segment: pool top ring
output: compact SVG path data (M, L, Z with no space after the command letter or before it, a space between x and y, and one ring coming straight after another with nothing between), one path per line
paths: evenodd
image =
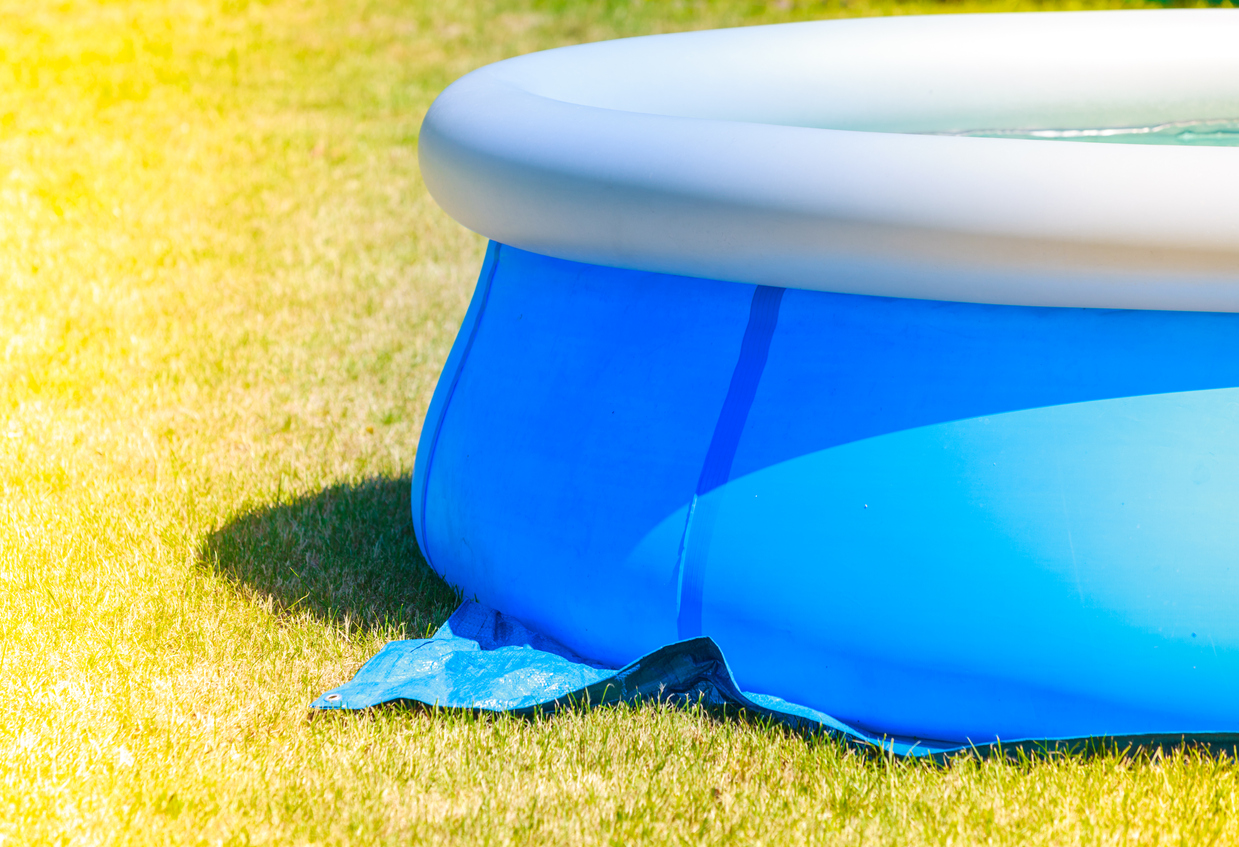
M998 304L1239 312L1239 149L1095 144L944 135L968 131L1122 127L1239 117L1239 11L1169 10L869 18L642 37L552 50L499 62L470 73L441 94L426 116L418 145L422 171L432 195L456 220L496 241L558 258L628 269L832 292Z

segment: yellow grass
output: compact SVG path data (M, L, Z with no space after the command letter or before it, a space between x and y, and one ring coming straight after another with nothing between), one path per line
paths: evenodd
M1232 843L1239 840L1234 762L1179 754L1165 758L1062 758L1034 763L958 761L948 767L873 759L766 728L655 707L574 713L535 723L392 710L307 721L306 703L348 677L388 639L426 633L445 618L457 598L423 566L409 527L407 486L422 415L473 286L485 243L440 213L421 186L415 150L420 119L436 92L471 67L536 48L625 34L837 15L1028 8L1034 4L845 2L822 3L391 0L64 0L0 0L0 775L0 844L79 844L814 842L867 843Z

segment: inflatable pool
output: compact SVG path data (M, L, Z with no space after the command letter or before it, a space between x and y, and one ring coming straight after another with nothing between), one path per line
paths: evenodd
M664 645L704 635L719 645L742 689L799 703L871 732L951 742L1239 731L1239 148L1239 11L1171 11L915 17L837 21L647 37L559 49L500 62L467 75L439 96L423 122L419 157L431 194L460 223L492 239L472 302L434 396L419 443L413 487L414 530L429 563L465 594L594 661L616 667Z

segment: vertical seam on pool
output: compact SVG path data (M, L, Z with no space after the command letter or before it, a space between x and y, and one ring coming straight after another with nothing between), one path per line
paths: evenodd
M727 393L721 408L693 497L690 503L679 550L677 589L677 632L680 640L700 636L704 579L704 558L713 528L712 505L702 508L701 497L727 482L742 433L766 364L785 288L757 285L752 296L749 317ZM699 526L698 539L695 545L690 535L695 516Z
M689 543L689 536L698 500L695 492L689 503L681 539L677 552L676 591L677 631L680 627L680 617L683 606L683 595L684 567L687 550ZM681 640L685 636L677 635Z
M449 409L459 380L469 356L486 308L492 283L498 266L501 243L492 241L493 250L488 248L487 262L479 279L479 284L484 286L478 308L460 358L454 371L441 409L434 424L435 428L430 442L422 484L419 524L423 556L432 569L441 574L434 566L430 559L429 542L426 536L426 522L427 494L433 468L433 462L443 424Z

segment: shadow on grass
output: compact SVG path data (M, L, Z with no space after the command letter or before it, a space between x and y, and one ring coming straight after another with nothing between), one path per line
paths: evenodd
M354 628L380 630L393 637L421 637L445 620L459 603L457 595L429 568L417 545L410 516L410 478L375 478L355 484L340 484L288 502L245 512L210 534L200 546L199 559L202 566L238 584L259 602L269 602L276 611L304 610L324 620Z

